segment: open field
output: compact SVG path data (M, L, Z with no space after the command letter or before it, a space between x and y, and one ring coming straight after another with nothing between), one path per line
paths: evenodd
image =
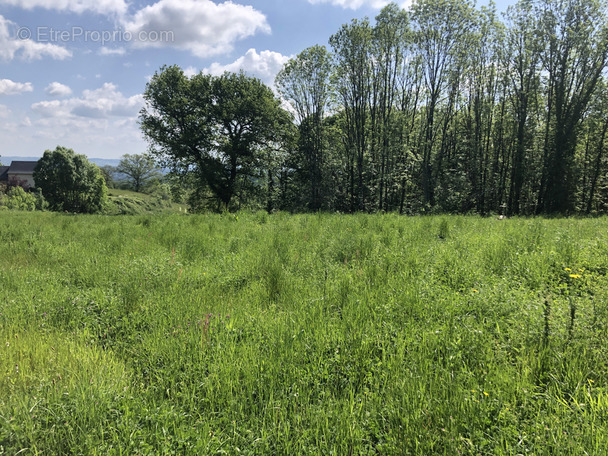
M335 454L535 454L603 454L608 446L608 220L487 219L476 217L401 217L393 215L267 215L263 213L230 215L109 217L5 212L0 219L0 423L0 454Z

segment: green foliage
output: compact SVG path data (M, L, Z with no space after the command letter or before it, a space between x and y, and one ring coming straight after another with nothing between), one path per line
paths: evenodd
M36 195L26 192L21 186L9 187L5 192L0 192L0 208L5 208L11 210L33 211L38 208L39 200Z
M133 192L126 190L121 190L113 189L109 191L109 199L106 213L110 215L131 215L158 214L170 212L178 212L186 210L186 206L172 203L169 190L164 184L160 184L157 189L147 194Z
M38 163L34 171L34 179L48 203L51 210L84 213L94 213L103 211L107 202L107 188L103 177L98 167L88 161L84 155L76 155L73 150L59 146L53 151L47 150Z
M268 166L268 191L280 209L420 213L504 213L508 215L550 213L604 213L608 205L606 195L608 124L605 120L605 102L608 92L606 70L608 63L608 10L606 2L595 0L521 0L509 7L502 22L494 4L478 7L470 0L415 0L407 11L392 2L381 10L373 23L366 19L350 21L330 37L331 59L323 46L312 46L290 60L276 78L277 89L297 113L298 140L274 169Z
M114 188L115 186L114 175L116 171L115 167L114 167L110 165L105 165L99 168L101 173L108 188Z
M114 172L125 175L129 181L131 189L137 192L141 192L151 181L151 180L160 176L159 170L151 156L138 154L131 155L126 153L121 159Z
M394 215L286 215L261 212L181 217L173 215L117 217L7 212L0 219L0 244L6 247L0 259L0 441L4 453L85 454L448 454L602 454L608 445L607 267L608 221L604 218L581 220L505 219L454 216L405 218Z
M209 189L217 200L217 209L230 209L233 197L249 187L255 179L261 178L260 170L264 168L267 155L279 149L291 122L288 113L281 108L280 102L260 80L248 77L242 73L234 74L227 73L219 77L201 74L188 78L178 66L162 67L147 85L144 95L147 104L140 114L141 127L151 145L152 151L160 160L162 164L171 168L175 175L183 176L189 174L195 177L195 196L205 193L205 189Z
M330 171L331 171L326 151L324 125L323 119L329 102L330 90L331 58L325 46L314 46L305 50L289 61L276 77L275 83L279 92L284 99L288 101L296 113L296 120L299 125L299 137L297 151L291 158L288 163L295 171L296 180L295 184L304 201L303 207L315 211L328 206L327 201Z

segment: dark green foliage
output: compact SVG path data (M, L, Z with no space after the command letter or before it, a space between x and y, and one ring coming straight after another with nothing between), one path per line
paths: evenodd
M216 209L230 209L234 197L249 189L254 180L263 178L263 170L268 167L267 155L279 151L291 121L288 113L281 108L280 102L260 80L248 77L243 74L225 74L219 77L201 74L188 78L179 67L162 67L148 84L144 96L148 106L140 112L140 120L143 131L150 143L152 152L177 175L193 175L196 186L194 195L202 195L208 188L217 202Z
M48 203L51 210L81 213L95 213L103 211L107 202L107 188L103 177L98 167L88 161L84 155L76 155L73 150L59 146L53 151L47 150L39 161L34 171L34 179Z

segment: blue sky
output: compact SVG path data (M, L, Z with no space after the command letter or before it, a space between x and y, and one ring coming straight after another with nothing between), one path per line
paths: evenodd
M137 115L143 104L141 95L150 76L164 64L177 64L190 73L202 71L219 74L226 70L235 71L242 69L270 84L281 67L292 56L313 44L327 44L328 37L353 18L374 17L386 0L235 0L231 1L189 0L0 0L0 156L41 156L44 151L62 144L90 157L114 159L126 154L143 153L147 147L137 126ZM516 0L496 0L497 8L501 10Z

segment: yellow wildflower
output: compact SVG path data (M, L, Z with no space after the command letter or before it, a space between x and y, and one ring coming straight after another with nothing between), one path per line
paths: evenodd
M581 275L579 274L570 274L570 277L576 279L581 277Z
M570 268L565 268L565 271L570 272L573 270Z

